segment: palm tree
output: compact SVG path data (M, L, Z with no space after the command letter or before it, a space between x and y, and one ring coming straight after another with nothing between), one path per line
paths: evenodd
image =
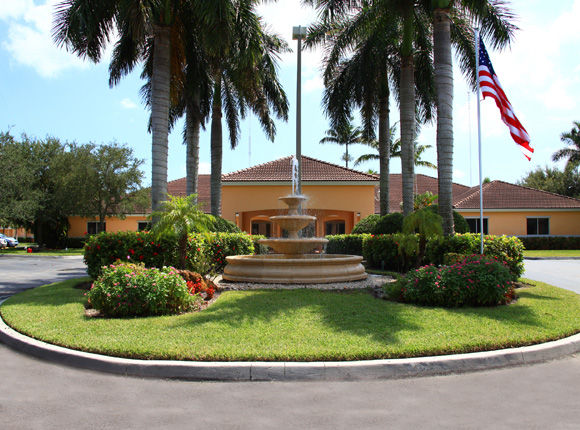
M424 0L424 6L426 10L432 9L433 23L433 38L436 97L437 95L437 133L436 137L438 176L439 212L443 220L444 235L453 235L452 190L453 156L453 78L451 47L452 41L463 56L461 64L464 72L471 71L471 82L475 81L475 67L474 60L475 54L471 48L473 35L471 22L481 26L483 34L491 37L493 46L502 47L509 42L516 27L509 22L514 16L505 5L505 1L495 0Z
M257 0L236 0L230 2L231 13L225 15L223 24L225 31L229 36L229 44L220 50L212 49L208 42L205 47L208 58L213 85L211 99L211 173L210 177L211 197L211 213L219 217L221 209L222 139L222 108L225 113L231 147L235 148L238 142L240 130L239 119L245 117L246 110L250 109L258 118L266 135L273 141L276 129L271 116L272 111L279 118L287 121L288 111L288 100L277 76L277 62L279 54L288 50L286 43L278 37L266 31L254 10Z
M178 239L178 248L180 269L185 269L187 261L187 250L188 236L194 232L205 232L209 230L213 222L212 218L208 215L204 214L200 207L195 203L196 195L192 195L185 197L181 197L168 195L169 200L161 202L161 210L152 213L152 216L158 220L153 226L152 233L158 237L168 234L176 234Z
M332 143L345 146L345 153L343 156L342 160L346 162L346 168L348 168L348 163L352 158L348 152L348 146L353 144L362 143L362 131L360 127L354 127L351 122L352 118L349 118L348 122L339 126L338 128L331 128L326 131L326 136L320 140L319 144Z
M566 169L572 169L577 168L580 164L580 122L574 121L572 130L561 134L561 141L570 147L563 148L555 152L552 157L553 161L558 161L567 157Z
M305 3L316 4L320 14L320 21L310 30L307 44L326 43L329 52L325 60L326 66L324 74L326 90L323 103L331 122L339 123L349 116L353 106L360 108L363 124L363 132L365 140L372 141L375 135L374 129L378 123L378 133L380 168L380 199L381 214L388 214L388 190L390 147L389 105L390 85L394 87L396 97L400 99L399 85L401 81L399 41L401 37L400 18L390 12L389 7L393 7L396 2L386 0L373 2L363 1L340 1L328 2L320 0L310 0ZM420 67L421 79L417 80L417 92L419 96L418 113L425 118L430 118L432 98L430 87L431 64L429 58L430 47L422 45L416 56ZM417 43L430 45L427 37L421 37Z
M110 86L117 84L122 77L132 71L137 63L144 60L148 47L153 46L153 57L151 81L152 181L151 193L153 210L157 210L167 191L167 171L169 116L169 93L171 69L170 61L172 46L175 36L185 32L181 25L180 15L184 7L188 5L189 0L144 2L133 0L114 0L97 2L86 0L63 0L56 7L53 34L54 39L59 46L64 46L79 56L97 63L109 41L114 35L118 35L110 68Z

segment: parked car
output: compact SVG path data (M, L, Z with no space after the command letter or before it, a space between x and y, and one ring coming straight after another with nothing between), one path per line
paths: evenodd
M4 234L0 234L0 246L6 247L14 247L18 246L18 241L16 238L12 237L5 236Z

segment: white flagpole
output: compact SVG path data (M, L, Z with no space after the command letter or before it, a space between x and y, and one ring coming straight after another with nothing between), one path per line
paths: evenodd
M481 135L480 112L480 85L478 69L479 69L479 29L476 27L474 32L476 52L476 67L477 89L477 117L478 139L479 167L479 186L480 208L480 254L483 254L484 244L483 211L483 203L482 180L482 154Z

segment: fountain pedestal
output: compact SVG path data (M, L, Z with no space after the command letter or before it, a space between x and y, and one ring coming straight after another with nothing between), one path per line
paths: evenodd
M317 218L315 216L297 214L297 207L307 197L298 195L290 195L279 198L289 206L288 215L274 216L269 218L289 233L287 238L261 239L259 242L273 249L277 254L259 255L242 255L226 257L227 264L224 270L223 279L229 281L266 283L305 284L328 283L360 280L365 279L367 275L362 264L362 256L327 254L311 254L312 251L325 245L329 240L322 238L298 238L298 232Z

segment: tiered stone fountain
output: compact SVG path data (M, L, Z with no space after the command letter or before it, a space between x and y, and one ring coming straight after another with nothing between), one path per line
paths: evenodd
M362 264L362 256L330 254L314 254L313 251L324 246L329 240L322 238L299 238L297 233L317 218L313 216L298 214L297 207L304 201L308 199L304 196L293 194L279 198L289 206L287 215L274 216L269 218L288 233L288 238L261 239L259 242L273 249L277 253L265 255L241 255L225 257L227 261L222 280L229 281L263 283L307 284L327 283L362 280L366 279L367 275Z

